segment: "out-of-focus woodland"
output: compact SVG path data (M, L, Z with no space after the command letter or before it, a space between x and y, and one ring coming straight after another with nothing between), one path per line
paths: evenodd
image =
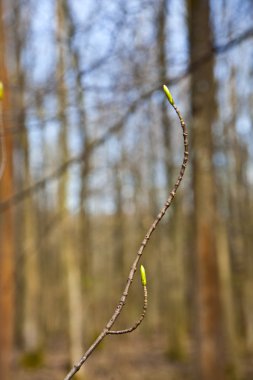
M148 278L149 308L143 325L129 336L107 337L80 372L79 379L148 379L249 380L253 378L253 180L253 3L249 0L118 0L54 0L0 0L0 79L4 85L4 95L0 107L1 126L0 201L0 378L26 380L63 379L71 366L78 361L110 317L125 284L131 264L141 241L176 179L181 162L183 149L180 126L162 91L162 84L168 85L189 129L190 161L182 185L169 211L155 232L143 256ZM142 306L142 288L137 274L117 327L126 328L139 316Z

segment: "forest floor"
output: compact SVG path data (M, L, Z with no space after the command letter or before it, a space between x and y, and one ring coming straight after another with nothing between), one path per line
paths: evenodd
M190 372L189 364L185 363L170 362L166 356L165 351L165 343L160 336L153 336L149 339L143 337L136 332L127 336L108 336L102 346L97 348L93 355L89 358L85 365L85 380L135 380L140 379L151 380L177 380L185 378L190 379ZM67 373L67 354L62 351L61 346L53 350L48 352L44 359L43 367L33 369L28 369L20 364L20 355L17 355L14 365L14 379L21 380L63 380ZM78 375L74 378L78 379Z
M131 334L123 337L114 336L108 337L105 343L99 348L94 353L88 360L85 366L85 380L144 380L180 380L184 379L193 380L193 372L190 363L186 361L176 362L169 361L166 355L166 341L160 336L153 336L149 339L145 338L138 334ZM21 380L63 380L67 373L67 355L59 347L48 353L41 368L27 370L19 364L19 354L17 357L14 368L14 379ZM253 379L253 369L251 364L247 370L248 374L245 376L245 380ZM81 379L76 375L73 379Z

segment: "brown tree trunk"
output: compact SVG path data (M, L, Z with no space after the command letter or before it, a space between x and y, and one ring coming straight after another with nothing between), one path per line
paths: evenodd
M10 368L12 356L13 344L14 310L14 237L12 211L10 208L0 215L0 376L1 380L10 380L11 377ZM2 0L0 0L0 79L3 83L5 87L5 92L3 100L0 100L0 113L3 112L4 126L4 130L11 127L9 123L10 118L8 116L11 111L9 92L10 85L8 79L7 66L5 60L5 48L6 44L5 35L5 28L3 20L4 11ZM10 196L13 192L13 173L12 169L13 153L12 139L10 134L6 134L4 138L5 152L5 158L6 164L4 168L3 174L0 180L0 201L4 200ZM1 160L4 158L1 155Z
M233 295L231 265L229 252L229 248L227 232L225 227L220 220L216 227L219 254L218 257L218 262L220 270L220 277L222 292L221 291L222 302L225 324L226 344L226 349L228 357L227 368L235 380L241 378L240 347L239 341L238 337L236 333L236 324L235 307Z
M240 354L245 341L245 322L246 322L243 303L245 295L243 291L246 277L246 272L245 268L246 260L246 244L244 243L245 237L243 233L244 220L247 213L243 213L240 218L240 209L244 211L243 208L245 199L244 194L247 187L243 180L241 183L240 173L244 178L244 165L237 165L241 161L246 165L247 159L244 161L243 147L238 144L236 129L236 116L238 111L236 81L236 70L232 68L230 80L230 102L232 111L230 121L225 125L224 132L225 139L228 147L226 151L228 165L226 169L225 182L226 190L224 202L228 202L229 214L224 226L220 225L219 230L219 240L222 244L219 257L221 277L223 293L223 302L224 316L226 321L227 349L229 357L229 362L230 372L233 372L235 378L241 378L241 371Z
M88 208L89 186L89 178L91 170L91 157L92 151L90 148L90 141L86 115L85 90L83 83L84 74L82 73L82 68L80 52L75 44L75 37L77 33L77 29L76 22L72 14L70 0L63 0L63 6L68 27L68 48L71 54L71 67L73 71L76 91L75 92L75 102L78 115L79 129L79 134L82 147L83 160L80 166L80 178L79 203L79 211L78 234L77 244L76 248L78 253L78 261L81 277L82 275L81 288L82 294L85 294L85 302L83 302L82 314L83 320L83 325L86 325L88 320L90 319L89 313L91 302L89 295L92 291L93 263L91 229L91 221ZM90 331L86 329L84 332L84 339L88 341L91 337Z
M113 239L114 243L114 257L113 261L114 269L115 276L119 284L122 280L124 264L124 221L123 202L122 185L119 173L120 171L119 165L115 164L114 173L114 180L115 202L114 227Z
M40 312L39 307L39 295L40 291L39 280L40 276L38 258L38 251L36 233L36 221L34 205L32 196L28 196L24 201L21 215L23 222L21 226L19 226L19 230L22 235L21 244L23 251L24 268L23 279L24 283L23 304L23 316L22 327L23 343L26 356L38 354L40 348L39 319ZM29 187L32 181L30 169L30 147L28 133L25 126L25 97L26 79L24 70L22 66L22 54L24 47L29 21L28 17L22 20L21 10L18 2L15 2L14 21L19 33L15 38L14 42L15 46L16 66L16 80L19 90L15 97L15 109L17 113L17 117L16 122L21 130L21 136L19 145L21 156L23 160L22 185L25 188Z
M184 342L186 327L184 315L184 305L183 260L182 255L183 251L179 245L180 241L177 238L177 230L182 234L182 224L179 217L178 202L178 198L171 212L174 214L166 224L166 228L169 233L169 240L167 243L167 251L162 259L168 263L167 273L161 270L160 276L163 275L159 282L160 286L158 298L161 300L160 313L164 312L165 305L167 305L166 310L166 322L168 338L168 356L173 360L180 360L184 354ZM162 85L168 76L168 64L166 54L167 32L166 30L167 26L168 0L160 0L157 17L157 44L158 50L157 52L160 84ZM168 105L165 96L160 106L161 118L161 122L163 137L163 146L165 158L165 167L167 183L167 189L171 188L175 172L175 168L173 164L173 146L171 136L170 120L168 116ZM163 294L164 281L168 281L166 285L169 290L165 300ZM161 261L158 267L163 268Z
M67 286L68 306L69 312L68 319L69 355L71 364L78 360L82 353L82 326L82 311L81 278L80 267L74 244L71 244L70 225L73 229L71 220L65 221L63 228L63 234L64 238L60 245L61 251L65 265L67 281ZM57 1L57 36L59 49L57 67L57 71L59 82L57 90L61 127L59 139L61 162L65 162L69 159L68 142L68 123L67 116L68 90L67 85L64 80L64 76L67 67L66 60L66 53L63 46L66 28L65 0ZM65 215L70 219L67 206L68 184L68 173L65 172L59 181L58 202L60 213L65 220ZM84 375L84 369L81 369L79 376L81 379Z
M198 335L196 363L199 373L198 378L202 380L221 380L225 379L224 358L220 289L217 259L215 229L216 217L215 212L216 208L215 199L215 183L213 163L213 149L212 124L214 120L216 107L215 98L215 85L213 73L213 59L202 65L192 74L191 81L192 131L193 174L194 208L195 242L195 254L197 279L196 288L196 326ZM208 0L189 0L189 9L190 58L193 63L212 48L212 35L209 4Z

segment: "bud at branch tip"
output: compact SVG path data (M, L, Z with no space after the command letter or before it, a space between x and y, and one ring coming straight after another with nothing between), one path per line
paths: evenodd
M172 106L174 105L174 101L172 96L167 86L165 85L163 85L163 89L169 101Z
M147 283L146 278L146 274L145 269L143 265L140 266L140 270L142 285L145 286L146 286Z

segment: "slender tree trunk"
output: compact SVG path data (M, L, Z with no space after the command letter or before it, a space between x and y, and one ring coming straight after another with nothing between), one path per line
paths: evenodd
M158 58L159 76L160 81L161 85L164 84L165 79L168 77L168 64L166 56L166 47L167 37L166 30L167 24L168 0L160 0L158 11L157 20L157 44L158 50L157 54ZM168 109L166 98L163 97L161 104L161 113L162 131L164 140L165 162L166 174L168 187L170 188L172 183L173 171L172 146L171 140L171 136L170 121L167 113Z
M233 112L232 113L230 122L226 129L228 144L229 148L227 153L228 155L228 162L229 164L227 173L228 181L228 204L230 212L230 219L227 225L228 235L230 236L229 241L229 246L233 271L233 284L236 306L235 313L240 340L246 339L246 319L244 307L244 290L243 290L245 275L245 246L242 231L243 222L241 221L240 210L242 203L243 187L241 182L242 176L242 168L240 164L241 148L236 129L236 117L238 109L236 89L236 74L235 69L232 69L230 81L230 101Z
M14 242L13 217L11 208L10 208L0 215L0 376L1 380L11 380L11 363L13 351L14 315ZM4 13L3 1L0 0L0 79L3 83L5 88L4 98L0 102L0 117L3 117L4 131L11 127L9 120L9 116L11 111L9 91L10 85L7 69L5 48L7 44L6 43L5 27L3 19ZM3 168L3 173L0 179L0 201L4 200L10 196L14 191L13 186L13 172L12 168L13 156L13 148L11 134L6 134L4 138L5 152L5 158L6 164ZM1 160L3 160L3 153L1 153Z
M27 355L32 354L32 355L40 349L39 326L39 276L40 278L39 270L36 233L36 221L34 213L34 206L31 198L30 197L25 200L23 207L24 217L23 215L24 231L24 283L24 326L23 330L24 348ZM30 177L29 148L28 139L25 132L23 135L23 146L25 158L24 173L24 183L27 188L31 182Z
M230 256L227 232L225 227L223 223L219 222L216 227L218 249L219 251L218 260L220 271L220 278L222 291L221 292L222 302L224 314L225 325L226 343L226 349L228 357L227 364L227 368L233 379L241 379L240 374L241 370L240 365L240 347L237 334L236 333L236 325L235 308L232 285L232 278Z
M120 169L116 163L114 170L114 178L115 206L114 221L113 226L114 224L113 240L114 252L114 256L113 260L114 268L113 272L118 284L120 284L122 280L123 275L124 263L124 221L123 202L122 185L119 173L120 173Z
M217 224L220 249L219 260L222 285L223 306L225 321L225 328L227 339L228 364L230 369L230 373L233 373L235 379L241 378L241 368L240 357L242 346L245 336L241 327L245 325L243 307L243 291L244 279L246 278L245 273L241 272L243 266L238 264L244 261L244 265L246 253L243 248L243 234L238 234L238 227L243 226L243 219L238 218L238 212L236 212L241 206L241 197L235 196L238 190L238 180L236 171L233 164L238 161L237 156L240 152L238 151L236 141L237 142L235 124L236 126L237 102L237 93L235 83L235 70L232 69L230 81L230 100L232 112L230 122L225 126L224 133L228 148L226 151L228 165L224 177L226 181L224 185L226 190L224 202L228 202L229 214L224 226L220 223Z
M217 259L215 229L216 217L215 212L216 208L214 188L215 184L213 161L213 148L212 125L214 120L216 107L215 100L215 85L213 73L213 59L193 72L191 79L192 131L193 173L194 208L196 270L197 277L196 292L196 318L198 338L197 345L196 365L199 371L199 379L204 380L225 380L225 370L224 365L225 361L223 343L220 288ZM189 12L190 56L191 64L212 47L212 36L209 4L208 0L189 0Z
M79 50L75 47L75 38L77 31L76 24L71 11L71 1L67 0L63 1L68 29L68 47L71 54L71 67L73 71L76 89L75 94L75 100L79 124L79 135L82 146L83 160L80 166L80 178L79 203L78 244L77 243L76 248L79 253L78 258L80 273L82 277L81 286L82 293L85 294L85 302L83 302L83 311L82 313L83 321L84 326L90 318L89 314L90 302L89 294L92 292L93 259L92 254L91 223L88 207L89 187L89 177L91 170L91 150L89 144L89 137L86 114L85 95L85 89L83 85L83 75L81 75L82 68L81 63L81 58ZM86 340L91 338L90 332L86 330L84 332Z
M70 244L70 225L72 229L73 227L68 220L67 222L65 216L69 217L67 207L68 174L64 173L59 182L59 189L58 198L60 212L65 221L63 228L64 236L61 246L61 252L64 258L67 278L68 306L69 306L69 336L70 358L71 363L77 362L82 353L82 325L82 308L81 285L80 267L74 244ZM68 122L66 114L67 110L68 96L67 86L64 80L64 76L67 67L66 62L66 51L64 51L64 33L66 30L66 16L64 4L64 0L57 1L57 36L59 49L58 54L57 72L59 80L58 89L57 87L59 106L59 110L61 125L59 144L61 152L61 161L65 162L69 159L68 144ZM82 369L79 376L84 374Z
M173 360L177 360L183 357L184 351L183 345L184 341L184 334L183 332L186 328L184 314L184 294L182 250L179 245L179 240L177 239L178 215L177 201L172 210L173 215L167 223L167 230L170 231L170 237L168 243L169 248L166 256L162 258L169 262L167 276L169 283L166 284L169 290L166 296L167 300L162 299L161 312L164 311L165 305L167 305L166 322L168 337L168 356ZM169 0L160 0L158 9L157 22L157 29L158 63L160 80L161 86L168 76L168 66L166 50L167 36L167 19ZM165 166L167 182L167 189L171 188L175 170L173 163L173 145L171 139L171 134L170 121L168 115L168 107L165 97L160 106L162 128L165 159ZM164 288L164 282L161 278L160 284ZM161 287L159 298L164 291ZM182 225L179 232L182 233Z
M40 350L39 323L39 279L40 277L39 270L36 229L36 219L34 205L31 195L23 201L22 216L23 223L21 227L22 231L22 243L24 263L24 287L23 336L24 351L26 355L33 355ZM27 23L25 23L20 14L21 10L19 5L15 2L15 24L18 28L19 34L15 39L16 69L16 82L18 83L19 91L15 97L17 114L17 124L21 130L21 154L23 161L22 185L25 189L31 185L30 158L30 147L28 134L25 128L25 103L24 99L25 85L25 74L22 65L22 51L25 43Z

